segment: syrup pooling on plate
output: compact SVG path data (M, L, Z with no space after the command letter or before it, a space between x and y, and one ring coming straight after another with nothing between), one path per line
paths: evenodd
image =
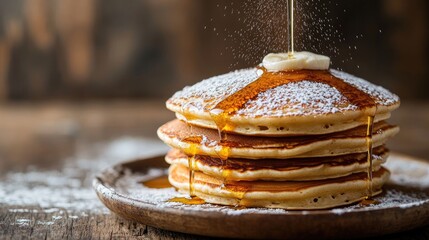
M369 165L368 170L368 199L372 196L371 178L372 172L372 136L373 120L376 110L376 104L374 100L369 94L333 75L330 71L318 70L302 70L283 72L269 72L263 68L259 68L264 72L258 79L219 102L210 112L213 120L216 124L221 138L221 143L222 147L227 140L226 136L227 132L233 131L234 127L230 120L236 112L245 106L247 102L256 98L259 94L283 85L295 82L306 81L311 81L326 84L336 89L351 103L367 113L368 118L367 129L367 146L368 158L367 160Z
M153 188L160 189L173 187L168 180L168 176L164 175L165 176L158 177L147 181L143 181L142 184L147 187L149 188Z
M205 203L206 202L202 199L195 196L189 198L181 197L175 197L169 200L168 202L175 202L184 204L189 205L200 205Z

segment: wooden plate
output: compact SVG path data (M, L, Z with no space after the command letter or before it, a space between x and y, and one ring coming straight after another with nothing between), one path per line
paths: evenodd
M392 171L392 177L390 182L385 188L385 193L375 199L380 201L379 205L365 206L356 205L328 210L306 211L289 211L278 209L236 209L228 207L209 204L199 205L186 205L167 201L177 195L174 188L152 189L140 183L166 174L167 165L162 157L158 157L133 161L121 164L105 170L96 177L93 184L99 198L108 208L119 216L161 229L206 236L240 238L308 239L313 238L321 239L366 237L387 234L412 229L429 223L429 163L398 154L392 154L388 161L387 167Z

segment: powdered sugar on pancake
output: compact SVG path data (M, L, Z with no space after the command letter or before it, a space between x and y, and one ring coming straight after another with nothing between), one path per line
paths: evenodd
M300 81L302 82L297 82L286 84L259 94L257 98L246 103L245 107L239 110L236 114L255 117L266 116L278 117L285 116L292 116L334 113L357 109L357 106L348 103L347 99L336 89L326 84L309 81Z
M187 87L173 95L173 96L168 102L175 105L183 105L185 101L189 107L192 106L200 110L213 106L228 96L233 94L259 78L255 69L245 69L243 70L239 70L222 75L213 77L198 83L192 86Z
M375 85L361 78L359 78L350 74L336 70L331 70L331 73L338 78L342 79L346 82L350 84L367 93L373 97L377 104L387 106L395 104L399 102L399 97L396 95L390 92L386 89L380 86Z
M286 84L270 90L261 93L254 99L246 103L245 107L239 110L236 114L244 116L253 117L265 116L266 117L275 117L309 115L317 115L343 112L356 110L358 107L350 103L337 89L326 84L303 80L305 81ZM224 99L258 79L257 68L241 70L210 78L176 93L168 102L168 104L179 106L184 110L203 111L207 111ZM381 87L346 73L335 70L331 70L332 74L348 83L369 94L373 97L377 104L383 106L390 106L399 103L399 97L385 89Z

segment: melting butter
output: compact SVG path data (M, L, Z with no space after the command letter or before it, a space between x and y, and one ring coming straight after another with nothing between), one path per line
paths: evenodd
M326 56L313 53L309 52L294 52L292 56L290 53L271 53L266 56L263 60L262 64L265 69L270 72L290 71L297 70L328 70L330 65L330 58Z

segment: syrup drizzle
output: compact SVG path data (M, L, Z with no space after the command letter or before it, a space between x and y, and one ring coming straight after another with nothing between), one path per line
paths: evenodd
M189 174L188 178L189 190L189 197L175 197L169 200L169 202L176 202L185 204L190 205L198 205L206 203L204 200L200 198L195 195L195 190L194 185L195 179L196 163L195 157L198 153L198 148L203 142L203 136L189 136L181 140L189 144L187 148L183 149L184 153L188 156L188 166Z
M374 115L368 116L367 129L366 141L367 143L367 160L368 164L367 175L367 195L365 199L360 204L366 206L378 203L379 202L370 198L373 196L373 135L374 119L375 113Z
M189 144L187 148L184 149L185 154L188 156L189 179L189 193L190 197L194 197L195 196L194 189L194 181L195 171L196 165L195 156L198 152L199 144L201 144L203 140L202 136L192 136L182 139L183 142L187 142Z
M373 193L372 192L372 188L373 172L372 170L373 166L372 162L373 150L373 141L372 136L373 138L373 132L374 118L373 116L369 116L367 126L368 126L367 131L366 142L367 140L367 159L369 167L368 172L367 170L368 176L368 180L369 178L368 184L367 191L368 189L367 196L370 197L371 197Z
M254 99L261 93L280 86L294 82L305 81L311 81L330 85L338 90L352 104L356 106L368 116L367 129L367 160L369 166L367 170L368 176L367 199L371 198L373 193L372 186L372 139L373 123L376 110L376 104L374 100L370 95L354 86L349 84L333 75L330 71L312 70L303 70L283 72L267 72L264 68L260 68L264 73L256 80L240 90L227 97L216 105L210 112L213 120L217 126L221 140L221 148L228 148L223 143L226 139L227 132L234 131L234 126L230 118L239 110L245 106L247 102ZM228 171L222 174L227 181Z
M269 72L262 68L263 74L256 80L235 93L227 97L216 105L212 111L212 114L216 113L213 119L218 126L220 131L225 132L232 131L234 127L229 118L236 112L245 106L247 102L254 99L261 93L280 86L295 82L306 81L311 81L330 85L342 93L342 95L348 99L350 103L357 106L361 110L369 109L369 112L373 112L373 108L376 106L375 102L370 95L334 76L330 71L318 70L302 70L283 72Z
M189 191L189 198L183 197L175 197L169 200L169 202L177 202L189 205L196 205L203 204L206 202L200 198L195 195L194 183L196 166L196 162L195 157L198 152L199 145L203 144L203 136L194 136L193 131L192 125L188 122L195 118L190 114L184 114L186 121L191 130L191 135L181 140L188 143L188 147L182 150L187 155L189 175L188 177ZM184 108L189 106L193 103L189 103L182 106L182 113L185 113Z

